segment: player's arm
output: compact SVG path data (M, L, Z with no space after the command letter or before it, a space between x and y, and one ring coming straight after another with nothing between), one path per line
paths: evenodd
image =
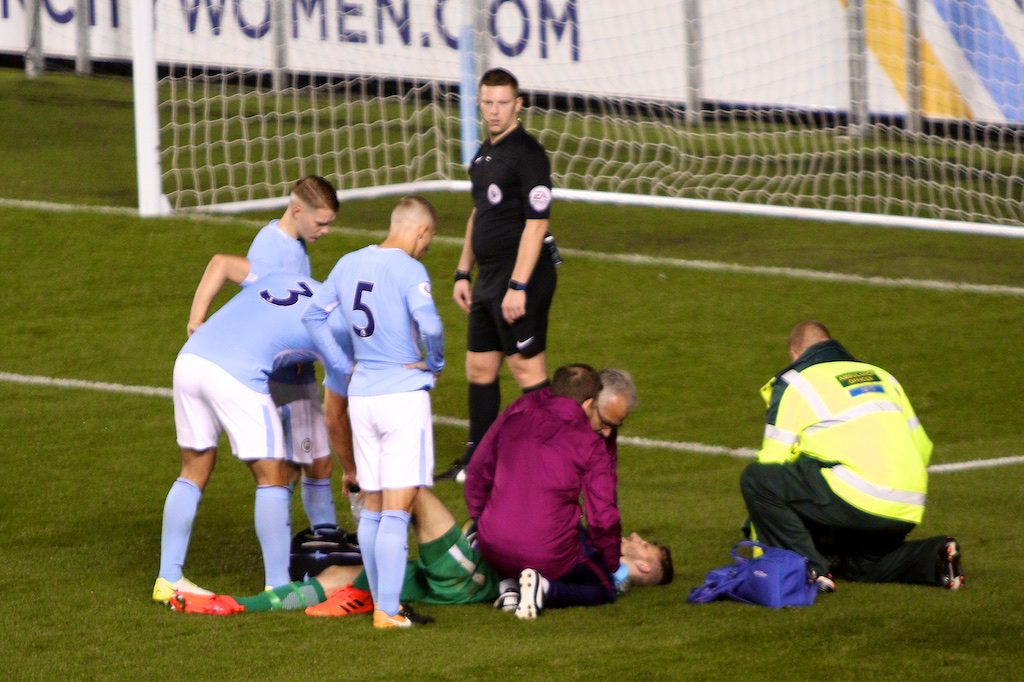
M336 376L350 375L353 368L353 359L335 338L328 321L329 314L338 307L339 301L336 288L334 284L335 279L333 270L326 283L313 295L303 317L303 323L306 328L327 372L334 372Z
M351 426L348 414L347 386L344 390L341 386L335 385L336 378L332 379L329 374L325 387L324 413L330 446L342 470L342 482L343 490L347 491L350 485L357 485L356 470L352 440Z
M462 250L456 270L458 272L471 273L475 262L475 255L472 249L472 237L476 211L474 207L467 221L466 232ZM454 282L453 293L453 298L457 304L463 311L468 313L472 302L472 290L470 281L466 279L459 279Z
M433 303L421 306L410 312L418 327L421 346L424 350L424 356L425 368L435 375L440 374L445 367L444 350L444 337L442 321Z
M410 366L427 370L436 376L445 369L443 324L432 297L430 277L423 265L417 262L407 272L407 277L404 281L402 292L405 308L416 325L420 347L423 353L421 362L414 363Z
M324 380L325 393L324 408L325 420L330 446L342 471L343 491L347 492L350 485L357 485L352 439L351 425L348 414L348 383L351 376L336 378L327 373ZM351 340L347 332L345 322L340 310L336 308L328 317L328 324L335 339L339 341L348 357L355 357L351 346Z
M205 321L211 304L226 282L230 280L239 285L243 283L250 274L250 263L248 259L240 256L227 254L216 254L211 258L194 294L187 325L187 332L189 336Z

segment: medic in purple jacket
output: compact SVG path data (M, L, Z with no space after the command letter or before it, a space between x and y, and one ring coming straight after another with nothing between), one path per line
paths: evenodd
M517 576L524 568L533 568L549 579L557 580L581 563L595 560L606 574L614 573L620 566L621 520L617 505L613 438L607 441L594 431L588 413L573 399L552 394L550 387L526 394L508 407L488 430L469 465L465 487L465 499L470 517L477 520L478 546L486 561L503 576ZM579 499L582 493L587 524L585 541L593 551L587 552L581 540Z

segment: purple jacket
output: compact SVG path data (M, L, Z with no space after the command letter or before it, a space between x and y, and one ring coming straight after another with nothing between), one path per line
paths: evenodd
M579 500L582 493L587 522L586 542L596 553L597 560L610 572L617 570L620 561L621 522L616 500L614 456L605 440L592 429L585 412L573 399L552 395L549 387L526 394L507 408L495 421L475 451L467 471L465 498L470 517L478 520L478 546L486 561L503 576L517 576L524 568L534 568L547 578L557 580L586 558L580 531L581 510Z

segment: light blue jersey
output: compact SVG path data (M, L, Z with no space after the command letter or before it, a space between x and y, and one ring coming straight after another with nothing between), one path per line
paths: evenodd
M311 298L323 286L313 279L289 273L273 272L265 276L258 276L198 328L181 349L180 354L193 354L211 361L254 390L265 394L269 393L268 378L276 368L298 362L309 362L318 359L316 347L302 321L303 314ZM325 363L328 376L327 385L343 387L351 366L343 355L335 364Z
M310 277L312 272L305 242L300 239L293 238L281 230L277 219L271 221L259 231L250 246L247 257L251 262L255 261L284 271L301 274L306 277Z
M287 235L280 227L280 221L276 219L271 221L260 230L249 247L247 256L253 270L260 270L262 274L272 270L279 270L297 274L307 277L311 277L311 266L305 242ZM303 384L314 383L316 379L315 369L311 362L303 364L289 364L273 372L272 380L283 384ZM242 285L247 286L248 279Z
M400 249L370 246L346 255L338 261L322 288L313 297L305 317L305 322L325 361L345 365L347 357L354 359L355 367L348 389L349 396L380 395L433 388L435 374L444 368L443 327L430 293L429 277L423 265ZM347 330L347 341L350 348L344 349L332 335L327 322L328 315L336 309L340 311ZM428 370L404 367L425 360Z

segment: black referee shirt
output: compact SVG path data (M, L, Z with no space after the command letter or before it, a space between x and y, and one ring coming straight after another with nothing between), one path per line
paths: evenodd
M514 266L525 222L529 219L547 219L550 215L551 191L550 165L546 152L537 139L518 125L494 145L488 140L482 144L469 168L475 211L472 238L472 248L477 261L481 282L503 280L500 285L505 286ZM539 261L551 260L542 251Z

